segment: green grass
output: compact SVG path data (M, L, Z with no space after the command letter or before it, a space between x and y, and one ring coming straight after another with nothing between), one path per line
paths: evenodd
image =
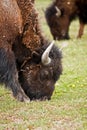
M70 28L70 32L71 40L67 41L62 41L54 43L61 48L62 44L63 46L63 42L67 42L67 47L62 50L63 56L62 62L63 64L63 73L58 82L56 83L55 88L51 101L45 101L41 102L39 101L27 103L21 103L15 100L12 95L10 91L1 86L0 89L0 130L87 130L87 30L87 25L85 29L84 36L80 39L76 39L76 37L78 30L79 26L78 21L74 21L71 25ZM36 6L39 12L39 18L41 18L40 22L41 24L41 29L42 29L45 36L51 40L52 40L52 36L51 35L48 27L44 18L44 14L42 10L43 7L45 9L47 5L48 5L50 0L44 1L46 0L36 0Z

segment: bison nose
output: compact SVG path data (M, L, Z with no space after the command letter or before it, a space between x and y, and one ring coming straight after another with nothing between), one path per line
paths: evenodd
M64 38L66 36L66 32L63 30L61 33Z
M68 34L68 33L63 30L61 33L62 39L67 39L68 40L70 38Z

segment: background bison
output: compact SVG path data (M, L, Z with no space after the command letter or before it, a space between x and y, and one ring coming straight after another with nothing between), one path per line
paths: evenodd
M38 14L33 4L28 0L27 1L23 0L18 0L18 5L21 11L23 20L23 31L22 35L18 36L13 46L13 50L15 54L17 65L17 66L19 73L19 80L22 87L26 94L30 99L31 100L39 99L41 100L48 99L48 100L50 99L53 92L55 83L59 78L61 73L62 73L61 54L61 53L55 45L53 45L54 42L51 43L45 39L42 35L39 25L38 20Z
M48 24L50 28L50 30L52 34L54 39L56 40L65 39L69 39L69 28L71 21L75 19L76 17L79 18L80 25L79 32L77 37L80 38L81 38L82 34L83 36L84 26L87 22L87 1L85 0L65 0L67 1L63 0L55 0L52 4L52 5L48 7L45 13L46 19Z

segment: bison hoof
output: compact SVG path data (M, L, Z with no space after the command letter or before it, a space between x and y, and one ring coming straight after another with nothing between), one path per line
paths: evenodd
M22 102L26 102L26 103L30 102L30 100L26 95L22 93L17 93L19 94L15 97L18 101Z

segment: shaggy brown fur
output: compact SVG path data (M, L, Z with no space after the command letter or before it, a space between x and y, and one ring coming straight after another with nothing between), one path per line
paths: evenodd
M38 18L38 14L34 7L34 5L29 1L31 0L25 0L27 1L21 0L17 0L18 2L18 4L20 8L23 20L23 34L22 41L24 45L32 51L33 51L37 48L41 46L42 42L41 44L41 38L42 40L41 32L39 28Z

